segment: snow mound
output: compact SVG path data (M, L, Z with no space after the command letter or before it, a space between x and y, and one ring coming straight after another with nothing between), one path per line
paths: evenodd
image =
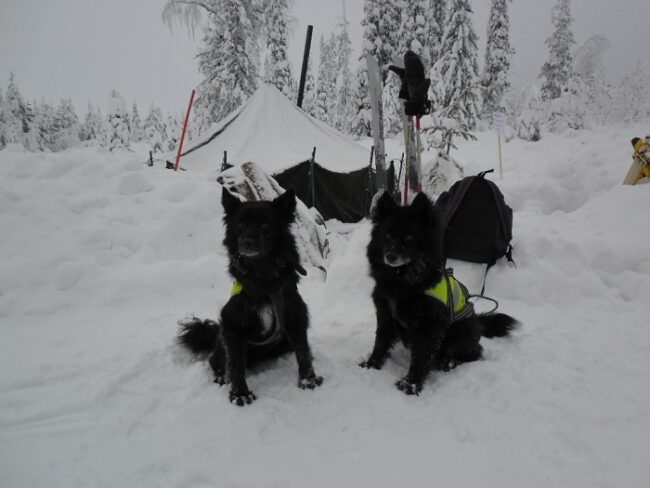
M484 340L485 359L444 374L432 374L420 397L406 397L393 386L408 368L409 353L397 346L383 371L366 371L356 366L372 348L375 324L365 250L369 237L369 222L343 227L333 242L327 280L310 273L299 287L311 312L310 340L317 370L326 380L321 389L306 392L298 389L296 360L290 355L250 373L249 384L259 397L255 404L242 410L229 404L227 391L214 385L207 363L194 361L174 344L176 320L190 314L214 318L229 295L231 282L226 272L219 184L202 172L174 172L129 161L128 155L98 153L86 148L46 156L0 150L0 334L0 470L3 486L276 486L291 487L427 485L548 487L645 486L650 475L646 454L650 374L647 293L650 288L650 260L648 256L650 186L623 187L621 183L630 162L629 138L644 128L613 128L545 137L539 144L515 140L504 146L504 180L493 175L514 211L514 256L518 269L500 261L488 274L487 294L498 299L502 310L520 319L524 327L508 340ZM496 165L496 137L486 133L453 154L469 175ZM483 269L457 265L457 274L475 292ZM120 192L121 183L136 191Z

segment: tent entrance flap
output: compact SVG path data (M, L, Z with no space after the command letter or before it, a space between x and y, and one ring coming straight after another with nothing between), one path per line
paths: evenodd
M373 171L366 167L349 173L340 173L327 170L318 164L307 160L272 176L284 189L293 188L296 194L306 205L311 206L311 198L315 196L315 207L325 220L336 219L346 223L357 222L368 215L372 197L376 192L376 184ZM314 194L309 190L314 185Z

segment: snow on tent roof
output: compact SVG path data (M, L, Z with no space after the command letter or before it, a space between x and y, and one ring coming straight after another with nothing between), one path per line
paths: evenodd
M210 133L187 145L181 161L182 167L190 171L214 171L220 169L224 151L228 152L228 163L238 165L252 160L268 173L276 173L309 159L316 146L316 161L328 170L338 172L350 172L367 166L369 154L364 147L310 116L301 110L274 86L263 84L243 106L220 122Z

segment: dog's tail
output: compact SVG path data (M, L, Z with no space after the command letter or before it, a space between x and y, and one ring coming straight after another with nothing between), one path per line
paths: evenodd
M501 313L494 314L478 314L477 317L481 326L481 335L488 338L501 337L508 336L511 331L519 327L520 323L514 318L508 315Z
M191 319L182 320L177 323L180 326L177 338L177 342L196 355L202 355L214 351L218 337L218 324L210 319L203 320L193 316Z

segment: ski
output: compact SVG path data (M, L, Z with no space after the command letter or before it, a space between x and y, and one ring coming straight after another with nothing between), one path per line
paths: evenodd
M366 59L371 106L372 118L372 130L374 145L376 176L377 191L380 192L385 189L386 185L385 176L385 156L382 96L381 75L377 59L373 56L367 54Z

